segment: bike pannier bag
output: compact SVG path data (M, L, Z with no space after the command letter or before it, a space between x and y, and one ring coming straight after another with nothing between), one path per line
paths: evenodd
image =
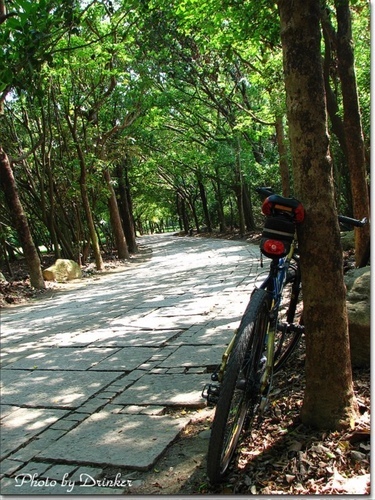
M293 240L295 231L295 223L289 218L280 215L278 216L271 216L266 218L262 234L260 246L262 254L270 258L279 258L283 257L289 253L291 244Z

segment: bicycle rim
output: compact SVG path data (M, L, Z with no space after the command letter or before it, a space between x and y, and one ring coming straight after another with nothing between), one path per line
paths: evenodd
M267 292L263 290L256 290L252 297L241 322L237 336L237 341L231 354L225 374L213 422L207 460L207 471L211 483L217 483L223 479L236 449L244 424L252 421L260 402L259 384L261 375L261 359L265 346L265 334L268 328L269 316L269 300Z

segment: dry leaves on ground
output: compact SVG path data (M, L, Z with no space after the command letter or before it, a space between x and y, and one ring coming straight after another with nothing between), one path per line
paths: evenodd
M307 428L299 420L304 388L304 347L302 343L299 350L287 364L285 368L275 379L269 405L263 419L242 442L234 464L225 484L213 489L207 488L207 492L214 493L247 495L251 494L264 495L285 494L289 495L344 494L370 494L370 370L358 370L354 372L355 390L361 414L353 430L337 432L318 432Z

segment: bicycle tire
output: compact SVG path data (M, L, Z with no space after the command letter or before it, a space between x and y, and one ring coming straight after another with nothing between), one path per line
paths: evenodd
M276 373L281 370L296 348L301 338L303 331L302 304L301 277L298 267L292 265L284 286L282 303L279 308L275 340L275 344L274 365L273 372Z
M261 368L262 364L261 360L266 346L265 338L269 322L269 312L270 302L269 295L265 290L256 289L253 294L243 316L239 327L235 344L229 358L223 380L212 426L207 458L207 474L211 484L219 483L224 479L229 465L234 455L241 433L246 421L246 429L250 426L258 408L261 399L260 388Z

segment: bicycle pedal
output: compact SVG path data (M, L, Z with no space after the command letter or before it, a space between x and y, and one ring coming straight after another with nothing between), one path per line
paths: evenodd
M202 397L207 400L207 404L211 406L215 406L217 403L219 398L220 392L220 386L212 384L206 384L203 389L202 393Z

